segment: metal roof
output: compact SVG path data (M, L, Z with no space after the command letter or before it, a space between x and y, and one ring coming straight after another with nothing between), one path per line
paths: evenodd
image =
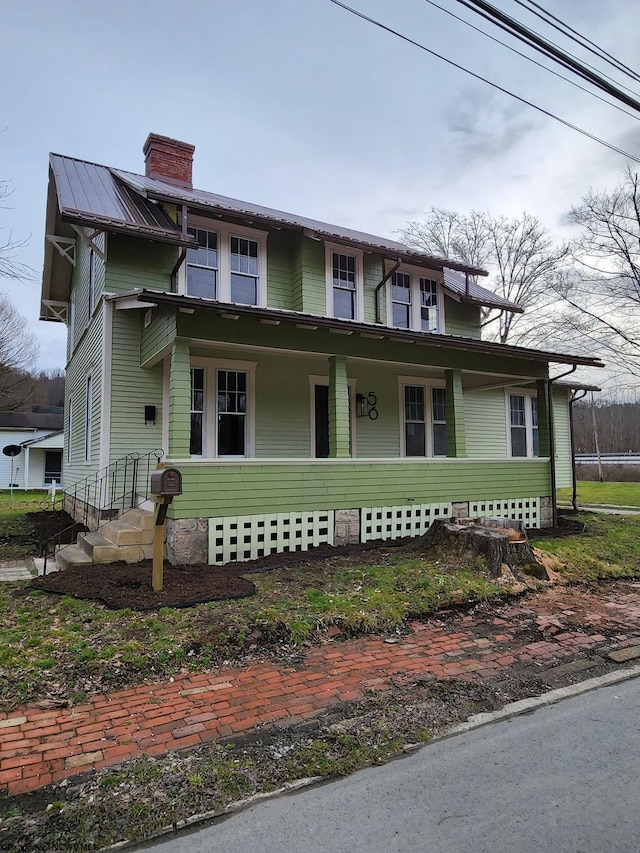
M374 333L382 338L409 343L419 343L441 348L497 355L503 357L521 358L539 362L569 364L597 367L605 367L600 359L539 350L468 338L431 333L409 331L375 324L336 319L307 313L218 302L214 300L146 289L136 290L108 298L114 301L129 300L134 296L140 303L171 306L176 308L201 309L221 314L245 316L268 320L277 319L315 328L336 329L353 333L361 333L369 337Z
M0 412L0 428L25 429L33 429L62 430L64 417L62 413L12 412Z
M481 304L487 307L507 310L517 313L523 313L523 309L518 305L504 298L492 291L486 289L477 284L473 277L464 275L445 266L443 273L444 287L464 301Z

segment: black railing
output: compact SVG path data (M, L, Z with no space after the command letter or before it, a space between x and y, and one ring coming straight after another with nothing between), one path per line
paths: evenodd
M150 475L165 454L161 447L144 454L133 452L115 461L106 467L64 489L62 493L62 507L72 518L74 523L65 525L61 520L60 529L52 533L48 529L39 544L40 555L45 557L44 570L46 574L47 555L55 552L58 546L75 542L78 533L95 531L111 519L127 511L138 507L150 498Z

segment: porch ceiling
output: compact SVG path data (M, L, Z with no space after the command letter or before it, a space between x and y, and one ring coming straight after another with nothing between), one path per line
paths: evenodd
M147 289L141 289L115 298L115 301L133 298L146 306L152 304L186 310L190 314L194 312L208 312L234 319L245 317L270 325L285 324L294 328L305 328L311 331L328 330L341 335L356 335L360 337L402 343L415 343L453 352L483 355L534 362L566 364L594 367L605 367L601 359L547 351L438 334L420 333L377 325L317 316L303 313L235 304L231 305L210 300Z

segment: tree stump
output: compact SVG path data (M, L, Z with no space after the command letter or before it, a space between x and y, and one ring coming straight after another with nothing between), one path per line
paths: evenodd
M436 519L422 539L422 544L427 550L437 549L457 559L483 557L492 578L501 576L504 564L512 571L521 570L528 574L545 579L547 575L544 567L540 565L521 525L517 529L508 526L500 519L464 520L463 524Z

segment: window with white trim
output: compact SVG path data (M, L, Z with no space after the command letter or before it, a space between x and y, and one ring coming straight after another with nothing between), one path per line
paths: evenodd
M537 398L536 394L522 393L518 394L508 393L509 448L511 457L532 457L539 456L539 439Z
M326 308L327 316L342 319L361 321L363 317L363 251L351 249L340 245L325 243L326 257Z
M92 377L89 375L86 382L86 394L85 417L85 462L91 462L91 440L92 418Z
M89 270L88 293L88 320L91 321L95 305L95 286L96 264L96 259L94 250L90 248L89 257Z
M67 416L67 433L65 437L67 456L67 462L71 464L72 458L72 438L73 416L73 399L70 397L68 401Z
M404 267L392 275L387 286L387 321L390 326L416 331L437 332L441 330L441 312L439 308L441 304L440 286L438 282L424 275L424 271L416 268Z
M446 391L444 387L421 384L403 383L401 396L403 429L403 438L402 447L404 456L417 457L447 457Z
M187 248L186 273L180 270L179 291L191 296L245 305L266 306L266 233L222 222L213 222L198 218L190 217L189 234L197 240L199 247Z
M253 456L254 439L253 396L255 363L222 360L195 359L191 369L190 454L195 457L244 457Z

